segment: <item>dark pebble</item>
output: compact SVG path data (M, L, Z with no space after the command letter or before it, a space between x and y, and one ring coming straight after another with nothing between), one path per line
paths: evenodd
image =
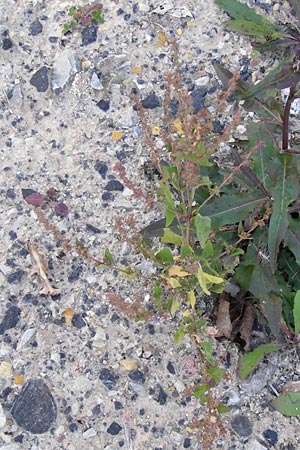
M112 179L113 180L110 180L104 188L107 191L121 191L121 193L124 189L124 187L123 185L120 181Z
M87 223L86 225L86 229L89 233L90 232L97 234L102 233L102 231L98 228L94 226L91 224Z
M82 327L86 326L86 322L84 320L81 316L80 314L74 314L72 318L72 325L79 329L84 328Z
M22 189L22 193L23 199L25 199L29 196L33 194L35 194L38 192L32 189L26 188L27 189Z
M174 375L175 374L176 374L175 368L174 367L171 361L169 361L167 365L167 368L170 373Z
M69 282L72 283L78 280L79 279L81 274L83 270L82 266L78 266L69 274L68 279Z
M120 318L120 316L115 312L114 312L111 317L111 322L113 323L119 320Z
M0 334L4 334L5 332L11 328L14 328L17 324L19 322L21 313L21 309L16 306L12 306L6 310L5 313L4 317L0 325Z
M107 389L112 390L116 385L116 378L113 372L107 368L105 368L101 370L99 378Z
M128 374L128 377L133 381L137 383L143 384L145 381L145 375L139 370L134 370Z
M204 104L203 100L208 91L207 88L203 87L202 88L198 88L194 90L191 94L192 101L195 114L199 112L200 110L204 108Z
M153 399L155 400L161 405L165 405L167 401L167 395L163 388L162 389L161 385L158 385L158 395Z
M25 435L20 434L22 435L19 435L14 438L14 442L21 443L23 442L24 436Z
M109 110L110 106L110 102L107 100L101 99L96 105L102 110L105 112L107 112Z
M119 410L123 409L123 406L121 402L117 401L114 403L115 410Z
M101 198L102 198L103 201L113 201L114 199L114 197L112 193L107 191L103 193Z
M15 199L16 198L16 194L14 190L15 189L10 188L8 190L7 188L6 195L7 197L11 199Z
M212 123L213 127L213 131L214 133L218 133L221 134L223 132L224 126L219 120L213 120Z
M38 20L37 20L33 22L32 22L29 28L30 34L33 36L35 36L43 32L43 27L42 23Z
M118 435L120 432L122 428L117 422L112 422L110 426L108 427L107 432L112 435Z
M39 434L47 432L53 424L57 416L57 407L53 397L46 383L40 379L32 379L25 384L13 403L11 414L18 425L22 428L34 434Z
M21 280L23 276L25 273L26 272L21 269L16 270L18 271L12 273L7 276L7 280L9 284L18 284Z
M96 162L94 166L94 168L100 175L105 180L108 169L108 165L102 161L98 160L96 160Z
M93 415L97 415L98 416L101 412L101 406L102 405L98 404L92 409L92 413Z
M10 231L8 232L10 233L8 233L11 240L16 240L17 238L17 234L12 230Z
M151 94L143 100L141 101L141 105L146 109L154 109L158 107L160 107L160 101L158 97L157 97L155 93L153 93Z
M237 415L232 419L231 424L232 429L240 436L243 437L247 437L251 435L252 433L252 425L248 417L241 415Z
M85 46L90 44L96 41L97 39L97 37L98 25L92 25L94 26L87 27L83 29L81 33L82 41L82 45Z
M263 435L265 439L266 439L269 445L274 446L278 441L278 434L274 430L268 429L263 432Z
M34 74L30 80L30 84L34 86L37 90L39 92L46 92L49 86L48 72L46 67L44 66L43 66Z
M185 448L189 448L191 446L191 442L190 438L185 438L184 440L183 447Z
M74 423L70 423L69 428L69 429L71 432L75 432L79 429L78 428L77 424L73 422Z
M2 46L3 50L8 50L12 48L13 47L13 43L11 39L9 37L4 39L3 38Z
M150 335L154 335L155 333L155 328L153 324L146 324L146 327L145 327L148 331Z
M165 431L163 427L153 427L151 430L151 431L154 435L155 437L160 438L158 437L163 437L163 436L165 433Z

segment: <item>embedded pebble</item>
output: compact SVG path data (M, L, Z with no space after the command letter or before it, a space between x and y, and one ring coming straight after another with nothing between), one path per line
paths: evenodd
M109 181L104 188L107 191L118 191L122 192L124 190L124 186L120 181L113 179Z
M12 366L10 362L6 361L2 361L0 364L0 378L4 379L8 379L11 377L12 373Z
M16 306L12 306L6 310L4 317L1 323L0 324L0 335L2 335L8 330L15 327L18 323L20 319L21 311L21 309ZM23 270L22 272L22 276L24 274Z
M86 46L96 41L97 39L98 25L92 25L92 26L84 28L81 33L82 41L82 45Z
M96 160L95 165L94 163L94 168L100 175L105 180L108 169L108 165L104 162L100 160Z
M174 375L175 373L176 375L176 372L174 366L170 360L167 365L167 368L170 373Z
M42 379L31 379L23 387L20 393L13 402L11 413L18 426L34 434L46 433L55 422L57 414L57 409L56 404L48 386Z
M36 21L32 22L29 28L30 34L33 36L35 36L41 33L42 33L43 29L43 25L42 24L39 20L34 20Z
M97 104L98 107L105 112L107 112L109 110L110 106L110 101L108 100L101 99Z
M278 440L278 434L276 431L269 429L268 429L263 432L263 436L266 440L270 446L273 446L277 444Z
M51 89L57 94L61 93L67 85L73 78L80 68L78 57L75 51L71 49L67 49L57 54L55 58L53 63L53 67L51 77Z
M37 70L31 78L30 80L30 84L34 86L37 90L39 92L46 92L48 89L49 85L48 70L46 66L43 66Z
M147 393L145 389L141 384L132 382L129 382L128 385L129 389L131 390L141 397L144 398L147 396Z
M243 437L247 437L251 435L252 433L252 425L248 417L238 414L232 419L230 424L232 428L239 436Z
M99 378L107 389L112 390L116 385L116 377L114 373L110 370L107 368L105 368L101 370Z
M138 366L138 361L134 359L130 358L126 358L126 359L120 361L120 365L126 369L126 370L131 371L136 370Z
M155 93L153 93L151 94L141 101L141 105L146 109L154 109L161 106L161 103L159 99Z
M145 383L145 375L139 370L134 370L128 374L128 376L133 382L142 384Z
M108 427L107 432L112 435L118 435L122 429L122 427L116 422L112 422L110 426Z
M96 90L102 90L104 88L99 78L95 72L94 72L91 79L91 87Z

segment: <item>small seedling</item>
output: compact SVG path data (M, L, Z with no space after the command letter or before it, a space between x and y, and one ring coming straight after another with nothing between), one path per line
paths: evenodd
M68 15L72 17L71 21L64 24L63 29L64 34L68 32L73 30L79 26L87 27L97 23L101 24L104 23L103 14L103 5L100 3L93 3L95 4L86 5L82 7L73 7L75 6L70 7L68 11Z

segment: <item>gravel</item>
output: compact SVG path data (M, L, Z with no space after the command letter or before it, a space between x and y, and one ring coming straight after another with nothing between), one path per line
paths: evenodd
M72 3L61 1L4 2L0 0L1 78L2 83L0 109L1 126L0 251L0 446L4 449L76 450L81 448L115 450L202 448L202 431L195 427L205 416L205 407L192 395L191 388L201 383L201 369L193 343L187 339L179 346L174 345L173 335L179 324L177 318L163 318L156 315L146 322L136 319L136 307L141 304L148 312L153 306L151 274L156 272L150 261L135 253L131 233L134 227L140 229L161 216L158 208L149 209L142 196L133 194L114 167L118 161L124 165L127 178L146 194L153 195L155 181L145 175L144 163L149 160L150 152L141 135L141 124L130 94L135 91L149 114L149 125L157 126L162 112L164 75L172 66L171 39L176 36L179 42L184 81L191 94L195 111L203 107L213 108L214 95L220 85L213 71L212 62L218 60L233 70L240 67L243 79L260 77L248 38L229 33L221 24L226 17L215 6L212 0L148 2L104 2L104 24L79 28L72 33L62 34L62 25L70 19L67 12ZM300 376L297 348L277 354L276 361L271 354L263 363L262 371L268 374L268 380L260 372L250 380L249 388L235 376L239 350L228 342L215 343L214 352L226 366L228 377L213 391L216 396L228 401L232 410L221 418L226 433L214 439L211 449L294 448L300 448L298 419L285 417L270 409L270 402L283 384ZM33 242L46 263L49 282L62 292L52 297L41 293L41 281L37 275L28 277L33 265L27 250L28 241ZM143 272L131 281L114 270L103 270L98 268L108 247L117 265L140 267ZM276 16L279 4L281 22L288 11L287 2L251 2L268 14ZM43 226L37 218L38 204L51 226ZM214 124L215 132L222 132L223 120L219 118ZM126 229L120 238L116 225L120 220ZM78 255L88 248L89 260ZM178 104L171 104L172 114L176 114ZM63 239L74 246L62 246ZM266 59L264 63L269 66L274 61ZM53 225L59 233L53 234Z

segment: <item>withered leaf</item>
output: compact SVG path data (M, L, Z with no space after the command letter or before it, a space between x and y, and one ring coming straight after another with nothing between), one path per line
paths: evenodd
M250 342L253 326L256 316L256 311L254 305L250 303L247 303L244 310L243 316L241 322L240 330L240 334L241 338L246 342L244 349L245 351L249 351L250 349Z
M218 330L218 335L217 333L216 337L220 337L224 336L229 339L231 338L232 329L232 325L230 315L230 304L229 302L225 300L224 295L221 294L220 297L217 316L216 326Z

